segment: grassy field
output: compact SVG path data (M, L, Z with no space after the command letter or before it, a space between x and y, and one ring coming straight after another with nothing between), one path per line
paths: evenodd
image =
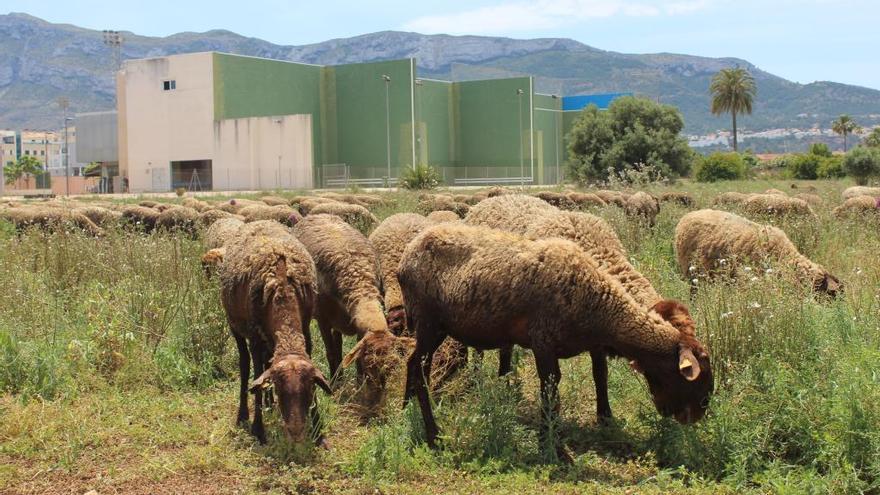
M348 369L341 389L332 399L319 395L331 449L294 452L280 437L277 414L268 414L269 443L263 447L233 423L237 402L237 355L219 303L217 281L205 279L199 265L201 241L158 234L146 236L113 229L100 241L77 234L32 232L17 238L8 223L0 228L0 493L320 493L880 493L880 221L874 218L835 219L830 214L847 182L814 182L826 204L816 210L820 221L776 220L803 252L835 273L846 284L845 296L832 301L814 297L783 271L754 267L755 276L732 283L698 281L699 290L690 303L701 339L710 348L717 389L708 416L696 426L681 426L656 414L645 384L620 360L610 362L610 395L616 421L605 427L597 426L589 357L583 356L562 362L560 435L576 459L570 466L547 463L538 445L539 386L530 354L518 351L514 378L497 379L495 353L454 380L434 399L445 448L434 452L424 447L419 410L399 408L402 383L395 383L382 419L363 425L350 410L354 372ZM688 301L688 284L675 269L672 242L674 225L687 209L665 204L653 229L637 223L612 207L595 211L615 227L637 266L664 296ZM710 185L682 184L671 189L689 190L703 207L721 190L752 192L774 187L788 191L792 181L749 181ZM380 218L416 207L415 194L398 193L396 206L374 211ZM320 338L315 338L315 360L327 370Z

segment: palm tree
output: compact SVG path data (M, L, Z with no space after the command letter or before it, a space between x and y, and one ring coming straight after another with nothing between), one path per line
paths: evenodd
M745 69L737 67L738 68L722 69L713 78L709 88L712 96L711 111L714 115L730 112L732 116L733 144L734 151L738 151L737 136L737 126L736 119L738 113L752 114L753 101L757 92L755 80L752 75Z
M844 152L847 152L847 135L856 132L861 129L850 116L844 114L839 116L836 120L832 122L832 130L836 133L842 135L844 140Z
M876 148L880 148L880 127L875 127L869 135L863 140L863 144L868 147Z

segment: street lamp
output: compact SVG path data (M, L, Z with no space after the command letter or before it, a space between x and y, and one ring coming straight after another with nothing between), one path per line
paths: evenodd
M525 189L524 188L524 157L523 153L522 130L522 106L521 102L524 91L521 89L517 89L516 92L518 99L519 124L518 128L519 142L519 150L520 168L521 172L520 176L521 182L521 188Z
M65 177L65 195L69 197L69 180L70 176L69 161L69 154L68 131L68 123L75 119L72 117L64 117L64 155Z
M416 113L418 125L418 136L416 140L418 144L419 157L421 156L422 146L422 132L421 125L422 119L420 98L421 100L421 91L418 89L423 86L423 80L418 78L413 81L416 87L417 94L416 99ZM416 162L413 165L414 169L416 166Z
M554 115L555 133L555 138L554 145L555 143L556 166L556 174L557 184L561 183L559 163L559 149L560 145L559 134L559 121L560 115L556 114L558 115ZM551 94L551 98L555 100L559 100L559 96L555 94Z
M383 74L381 77L384 82L385 86L386 119L386 149L387 177L388 185L390 188L391 172L391 164L390 153L391 149L390 140L390 112L389 89L391 80L390 76Z

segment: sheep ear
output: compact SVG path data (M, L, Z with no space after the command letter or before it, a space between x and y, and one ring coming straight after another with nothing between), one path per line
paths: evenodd
M343 359L341 364L344 369L351 365L351 363L355 361L361 357L364 351L365 344L366 338L362 338L355 346Z
M332 395L332 390L329 383L321 371L316 368L314 378L315 384L321 388L327 395Z
M679 355L679 371L684 378L689 381L694 381L700 376L700 367L697 359L690 348L681 348Z
M255 393L258 390L264 390L271 387L273 384L270 373L270 369L268 369L252 382L249 389L251 393Z

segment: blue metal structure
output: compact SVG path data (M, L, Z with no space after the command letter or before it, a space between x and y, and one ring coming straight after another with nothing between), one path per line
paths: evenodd
M577 111L582 109L591 104L595 105L600 109L607 109L613 100L625 96L633 96L633 93L611 93L607 94L582 95L568 96L562 97L562 111Z

